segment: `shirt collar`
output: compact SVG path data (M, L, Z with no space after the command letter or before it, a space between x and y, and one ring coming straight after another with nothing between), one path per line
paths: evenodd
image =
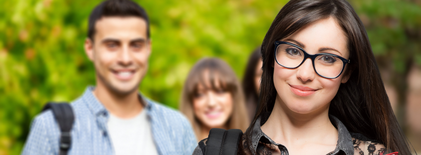
M339 151L343 151L346 155L353 155L354 153L354 149L351 135L344 124L337 118L335 116L329 115L332 124L337 128L338 132L338 141L335 149L332 154L335 154L339 152ZM265 135L261 129L261 117L259 117L253 126L252 131L252 146L253 150L256 150L259 142L260 141L267 143L277 144L272 140L266 134Z
M351 134L349 132L346 127L339 119L334 116L330 115L330 119L333 125L337 128L338 132L338 141L335 149L334 152L339 152L339 150L342 150L347 155L352 155L354 154L354 150L352 138Z
M104 115L108 115L108 111L103 105L95 96L92 92L96 89L95 88L94 86L89 86L85 91L83 95L82 94L82 98L89 109L95 116ZM145 97L140 93L137 95L139 96L139 100L141 100L144 108L147 112L148 114L152 109L153 103L151 102Z
M91 112L96 116L103 114L108 114L108 112L101 102L97 99L93 93L93 92L95 89L95 87L91 86L89 86L85 91L82 97L84 101L84 102Z

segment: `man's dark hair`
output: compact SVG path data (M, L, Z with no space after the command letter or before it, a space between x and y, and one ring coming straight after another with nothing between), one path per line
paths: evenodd
M113 16L126 17L133 16L138 17L144 19L147 25L147 35L148 39L150 37L149 20L148 16L146 12L141 6L134 2L130 0L106 0L94 8L94 9L91 13L89 18L88 33L88 37L92 40L94 39L95 29L95 23L103 17L109 17Z

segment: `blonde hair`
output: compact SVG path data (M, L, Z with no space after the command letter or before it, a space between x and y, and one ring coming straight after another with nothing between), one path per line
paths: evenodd
M189 73L183 88L179 106L180 110L188 119L192 125L194 132L199 139L201 128L201 124L199 120L195 117L193 105L193 97L197 92L199 84L205 86L205 76L204 72L207 71L208 72L207 77L208 82L211 84L210 89L217 90L215 83L220 82L222 89L226 90L232 94L233 100L233 110L228 120L225 125L229 129L240 129L244 132L247 128L249 124L248 116L246 112L245 101L243 93L242 88L239 81L234 72L228 64L222 60L217 58L203 58L196 63Z

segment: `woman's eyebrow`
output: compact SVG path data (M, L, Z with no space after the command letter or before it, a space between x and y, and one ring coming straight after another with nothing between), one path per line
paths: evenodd
M340 51L333 48L327 47L323 47L319 49L319 52L328 51L334 51L340 55L342 56L342 54L343 53L339 52Z
M294 43L301 47L301 48L305 48L304 44L301 43L293 39L287 39L284 41L289 41Z
M319 52L328 51L334 51L338 53L338 54L342 56L342 53L338 50L334 48L328 47L323 47L318 50ZM305 45L300 42L296 40L292 39L288 38L290 39L286 39L285 41L292 42L295 44L296 44L302 48L304 49L305 47Z

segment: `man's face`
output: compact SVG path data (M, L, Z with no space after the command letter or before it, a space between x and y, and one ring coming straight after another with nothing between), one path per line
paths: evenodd
M87 39L85 43L85 50L90 60L93 61L96 71L97 86L108 89L108 91L121 95L129 94L137 90L139 84L146 73L148 66L148 60L151 50L151 43L147 36L147 25L144 19L137 17L104 17L96 22L95 29L94 41Z

